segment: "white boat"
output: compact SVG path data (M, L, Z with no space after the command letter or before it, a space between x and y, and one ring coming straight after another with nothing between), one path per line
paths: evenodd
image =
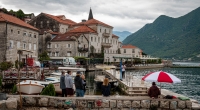
M42 90L45 86L40 83L40 81L29 80L25 80L17 84L17 88L18 92L21 92L23 94L40 94ZM20 89L19 87L20 85Z
M83 73L84 75L86 70L85 68L68 67L58 67L58 72L54 72L50 74L50 77L45 78L45 81L47 82L41 82L41 84L45 85L49 85L47 84L52 83L54 85L55 91L57 94L61 94L62 92L62 90L60 88L60 80L61 72L62 70L67 71L72 71L72 77L73 79L76 75L76 72L79 71ZM75 85L73 85L74 87L73 88L75 92Z

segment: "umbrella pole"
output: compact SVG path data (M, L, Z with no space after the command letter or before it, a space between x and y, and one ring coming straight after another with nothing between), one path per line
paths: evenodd
M161 92L161 82L160 84L160 94Z

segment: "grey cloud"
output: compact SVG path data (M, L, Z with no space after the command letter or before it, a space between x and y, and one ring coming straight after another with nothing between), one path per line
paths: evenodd
M158 17L161 15L166 15L172 17L178 17L182 16L195 9L199 7L200 1L200 0L1 0L0 2L1 6L9 6L4 8L13 9L21 9L26 13L32 13L32 11L36 15L42 12L57 15L63 14L73 20L75 19L79 21L82 19L87 19L86 12L88 15L89 11L90 6L91 7L93 11L94 18L95 18L99 20L101 16L101 22L104 22L113 26L115 26L114 29L128 30L129 31L134 32L139 29L143 27L146 23L149 23L153 21ZM112 22L113 19L118 20L117 24ZM123 24L119 22L123 21ZM84 17L86 18L81 18ZM125 24L127 25L122 25Z

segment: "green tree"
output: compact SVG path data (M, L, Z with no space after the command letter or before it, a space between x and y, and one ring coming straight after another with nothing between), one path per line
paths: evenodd
M1 62L0 65L0 70L3 71L7 70L13 66L12 62Z
M15 13L12 9L9 11L10 14L15 16L16 11Z
M16 12L16 16L21 19L24 19L25 15L23 11L20 9Z
M50 60L50 58L47 53L46 51L42 53L39 55L39 61Z

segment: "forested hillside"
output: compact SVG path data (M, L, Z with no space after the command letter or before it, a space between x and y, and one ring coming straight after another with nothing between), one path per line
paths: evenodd
M200 59L199 57L197 57L200 53L200 8L198 8L185 15L178 18L173 18L163 15L159 16L154 22L150 24L146 24L146 25L136 32L127 37L123 42L123 44L131 44L136 46L140 48L144 51L144 53L163 58L170 58L181 59L186 59L193 58L191 59L196 60Z

